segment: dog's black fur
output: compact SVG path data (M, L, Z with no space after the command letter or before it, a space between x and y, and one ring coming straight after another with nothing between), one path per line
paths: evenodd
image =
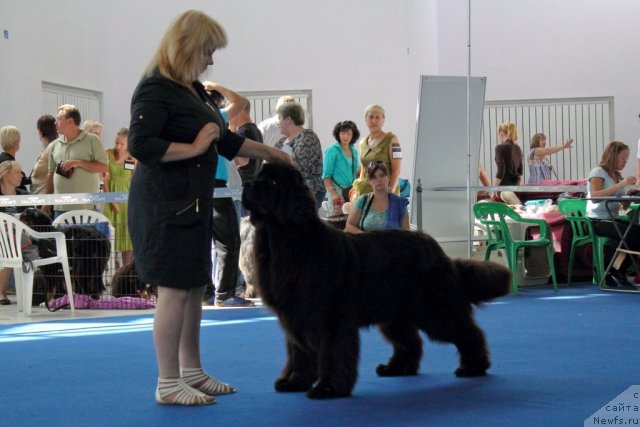
M50 217L40 210L35 208L27 208L20 215L20 220L35 230L43 232L60 231L65 234L68 257L74 292L91 296L95 298L99 297L105 289L103 278L110 254L110 242L102 233L95 228L87 225L77 225L57 228L53 227ZM65 292L64 279L62 269L58 263L40 267L40 271L34 275L34 293L33 304L36 305L49 299L49 296ZM36 241L41 256L48 256L55 253L55 243L48 240Z
M460 361L455 373L458 377L483 376L491 365L484 335L473 319L473 305L509 293L510 271L499 264L466 260L451 260L433 238L422 233L398 230L374 231L356 235L349 234L325 224L318 218L314 199L298 171L289 165L266 164L255 180L244 185L243 202L256 229L254 256L257 270L257 285L264 302L277 314L286 334L288 360L275 385L276 391L305 391L311 399L349 396L356 382L359 353L358 328L376 324L395 350L389 361L376 367L379 376L417 375L422 354L421 329L432 340L453 343L458 349Z
M116 272L113 277L111 283L111 294L115 297L139 297L145 299L149 299L153 296L157 297L157 286L153 286L142 282L138 277L135 265L135 260L132 260L130 263L125 265Z

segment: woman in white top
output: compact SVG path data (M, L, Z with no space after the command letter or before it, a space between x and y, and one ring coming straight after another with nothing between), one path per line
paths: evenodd
M599 165L590 171L588 178L588 197L602 197L621 196L625 195L625 186L635 185L635 177L631 176L623 178L620 172L626 165L630 154L628 145L618 141L612 141L606 146ZM604 201L596 202L588 199L587 206L587 216L592 220L596 234L614 239L619 242L620 238L613 224L614 220L622 232L631 225L626 241L629 249L640 251L640 225L628 223L618 219L620 207L628 207L625 203L610 202L607 207ZM626 257L618 269L612 268L605 280L607 285L613 287L628 285L626 277L626 271L630 262ZM606 254L605 258L611 259L612 254ZM617 256L625 257L624 252Z

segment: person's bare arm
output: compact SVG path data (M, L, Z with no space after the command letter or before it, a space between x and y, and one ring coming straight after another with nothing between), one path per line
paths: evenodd
M359 210L352 207L352 209L347 218L345 229L345 231L354 234L358 234L364 232L357 226L361 218L361 213Z
M75 168L81 168L93 173L101 173L103 174L108 172L108 165L99 161L79 160L68 160L61 163L61 167L64 171L68 171Z
M265 160L271 162L283 162L288 164L292 163L291 157L283 151L269 146L265 144L259 143L249 139L246 139L237 154L240 156Z
M228 104L224 109L227 114L227 119L230 121L241 111L243 110L248 102L247 98L230 89L227 88L217 83L206 81L203 83L205 90L210 91L215 90L219 92L228 100Z
M565 149L570 149L573 143L573 139L569 138L565 142L562 146L552 147L536 148L535 154L535 158L538 160L543 158L544 156L554 154Z

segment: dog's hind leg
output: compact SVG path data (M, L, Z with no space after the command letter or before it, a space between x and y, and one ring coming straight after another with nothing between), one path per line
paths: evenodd
M455 375L459 377L470 377L486 375L486 371L490 366L489 354L484 334L481 329L477 326L471 317L466 322L458 325L453 341L457 348L459 353L460 361L459 367L455 370Z
M410 324L402 322L391 322L378 325L380 330L393 347L394 351L392 356L386 365L380 364L376 370L377 374L381 376L399 376L416 375L418 371L421 357L422 357L422 341L419 334L418 329Z
M345 397L350 396L357 379L357 367L360 349L358 328L354 326L337 325L335 333L325 333L321 339L318 357L318 381L307 392L307 396L312 399L321 399Z
M300 392L309 390L317 378L316 369L316 358L309 348L303 348L289 336L287 336L287 361L283 370L274 385L277 392Z
M465 311L464 313L460 312L457 316L448 316L444 318L440 318L437 322L433 319L425 325L424 330L430 338L437 341L453 343L457 348L459 355L459 365L454 374L459 377L466 377L481 376L486 374L486 370L490 367L489 357L485 337L482 331L476 324L470 311Z

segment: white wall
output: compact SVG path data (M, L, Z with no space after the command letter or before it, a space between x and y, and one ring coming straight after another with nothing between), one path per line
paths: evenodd
M411 175L419 74L467 75L467 0L335 0L313 1L285 0L181 0L55 0L0 1L0 125L14 124L23 131L23 142L18 158L28 173L39 151L34 122L41 114L40 82L46 81L104 92L105 145L110 147L116 128L128 125L130 95L171 19L187 8L202 9L220 21L228 32L229 46L214 55L215 65L207 76L239 91L263 90L312 89L313 95L314 127L325 147L331 144L331 130L336 121L352 118L364 133L363 107L371 103L381 103L387 110L386 129L398 134L405 153L402 176ZM487 100L600 96L615 96L615 137L632 145L632 154L640 131L638 124L640 59L636 42L640 39L640 0L472 0L472 75L487 76ZM2 38L3 29L9 30L9 39Z
M517 0L472 0L472 75L487 76L486 100L613 96L615 112L615 138L630 145L632 157L625 171L632 175L635 164L636 146L640 132L638 117L640 110L640 58L638 47L640 36L640 2L636 0ZM438 55L439 74L466 74L466 32L460 27L467 18L467 0L443 0L438 3L439 40ZM522 135L521 142L527 153L531 135ZM560 141L549 141L554 145Z
M14 124L23 131L23 144L18 157L28 172L39 151L35 131L35 121L40 115L40 85L42 80L104 92L105 128L103 135L105 146L111 146L115 129L129 124L129 105L131 94L168 24L181 11L191 8L203 10L219 21L228 32L229 46L213 55L215 64L205 76L238 91L311 89L313 93L313 124L325 148L332 144L331 132L336 121L351 119L365 132L364 107L372 103L382 104L387 110L386 129L396 132L404 148L406 160L402 175L407 177L411 174L419 74L436 74L436 51L435 0L413 0L395 3L383 0L355 0L299 1L293 0L173 1L132 0L128 1L74 0L8 2L0 0L0 30L7 28L10 32L9 40L0 39L0 98L0 125ZM8 63L16 65L11 70L4 67ZM40 13L33 13L36 3Z

